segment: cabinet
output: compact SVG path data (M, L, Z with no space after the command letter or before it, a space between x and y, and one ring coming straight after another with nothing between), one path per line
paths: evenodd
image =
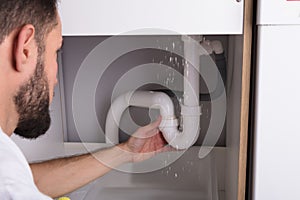
M257 81L255 131L253 178L253 199L257 200L269 198L274 199L294 199L298 197L297 188L299 188L298 175L298 170L300 166L300 159L298 158L299 150L298 144L299 138L299 118L300 108L299 104L300 96L297 89L300 83L298 76L299 70L298 48L293 45L300 44L299 32L300 34L300 25L296 26L262 26L258 28L259 34L258 42L259 46L257 65L258 69L257 77ZM274 49L274 44L281 35L287 35L285 43L277 43ZM276 115L271 114L274 109L274 98L276 101L276 107L279 109ZM278 91L283 91L288 94L288 99ZM272 76L268 73L272 70ZM285 52L286 49L291 51Z
M263 1L258 1L257 11L257 24L260 25L278 25L287 24L292 25L299 24L300 22L300 5L298 0L288 0L284 1L272 0L265 0Z
M112 0L108 1L100 0L69 0L65 0L60 3L60 12L63 24L63 35L73 36L78 35L143 35L156 34L160 35L173 33L178 35L186 34L190 35L197 34L241 34L243 30L243 11L244 1L230 0L190 0L186 1L178 0L128 0L124 1L120 0Z
M182 190L188 189L190 184L193 189L190 194L198 195L197 184L204 186L209 183L209 187L203 187L209 195L202 199L239 200L245 199L248 118L249 108L250 67L252 31L252 1L248 0L243 1L229 0L202 0L174 1L168 0L151 2L134 0L123 1L119 0L105 1L90 0L86 1L72 0L64 0L60 5L59 11L63 22L63 34L65 38L65 42L60 60L60 79L58 89L59 94L56 98L58 103L53 109L52 116L59 116L59 123L54 122L52 126L57 128L49 130L49 134L54 134L53 132L59 130L65 135L63 141L61 135L56 137L56 141L45 142L46 138L37 140L47 143L49 155L34 151L32 143L25 143L16 138L16 142L20 144L29 160L40 160L46 157L54 157L58 155L67 155L84 152L106 146L102 142L95 139L84 143L68 141L68 134L75 132L72 108L72 92L76 75L89 52L93 50L94 44L105 40L110 36L118 35L119 43L107 49L107 53L116 48L120 48L128 42L127 38L139 40L143 37L166 41L178 38L183 34L194 35L203 35L207 38L223 40L227 59L228 73L227 78L229 82L227 94L227 114L224 129L226 133L222 144L214 148L210 157L206 158L199 162L199 158L195 157L201 146L196 146L186 152L187 156L172 167L178 170L184 170L178 166L183 166L190 159L194 160L197 166L189 165L191 171L196 170L198 174L206 174L207 179L201 181L201 176L195 183L193 177L189 179L182 179ZM113 172L105 178L107 185L99 184L104 187L109 185L111 190L104 190L105 195L110 191L114 191L118 188L125 193L134 193L134 187L141 186L143 190L150 194L156 191L146 188L162 186L164 179L160 179L168 172L162 170L161 175L154 172L153 177L157 177L157 182L153 181L147 185L149 178L133 174L126 174ZM111 76L106 76L107 80L114 79L115 75L122 76L121 72L124 68L125 63L115 61L120 69L112 72ZM133 65L135 61L147 57L144 53L137 53L138 57L126 61L128 65ZM92 123L85 126L85 134L92 134L96 132ZM57 149L62 149L60 153L52 153L48 147L55 143L60 145ZM166 53L166 50L158 52L158 57L175 58ZM169 198L166 194L179 189L174 186L175 190L168 188L162 197ZM125 184L126 189L115 182L117 176L120 182ZM110 84L104 85L103 91L107 90ZM87 76L86 82L81 84L88 84L90 77ZM169 176L165 178L166 183L171 180ZM88 118L85 122L90 123L93 119ZM205 147L209 152L212 146ZM206 167L200 167L202 161ZM99 111L106 115L106 111ZM130 166L131 170L137 166ZM81 106L85 106L85 100ZM81 94L87 96L92 94ZM181 187L179 181L177 186ZM191 195L191 199L196 197Z
M300 1L260 0L258 3L257 39L256 66L257 76L256 74L255 113L253 132L253 183L252 194L254 200L267 199L294 199L299 198L298 189L299 188L298 173L300 165L299 152L299 120L300 108L299 103L300 97L299 92L299 69L300 21ZM284 38L283 42L278 38ZM273 110L277 110L275 115Z

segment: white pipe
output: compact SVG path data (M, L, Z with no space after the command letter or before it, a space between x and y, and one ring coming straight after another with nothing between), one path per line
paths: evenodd
M211 42L211 47L212 45L213 50L216 54L220 54L224 53L224 51L222 43L218 40L215 40Z
M201 41L202 37L198 38L194 38L183 36L182 39L184 43L184 55L186 60L192 63L186 62L186 65L184 69L184 98L183 104L181 107L181 113L183 120L183 131L179 132L178 130L174 131L174 127L170 127L166 126L161 128L161 132L162 131L166 140L172 146L178 149L184 149L188 148L193 145L196 141L199 135L200 129L200 122L201 108L199 105L200 98L199 100L200 86L199 82L200 65L200 61L198 47L199 49L199 38ZM195 40L198 39L198 41Z
M119 143L118 131L119 125L123 112L130 106L135 106L139 107L159 109L163 120L161 124L171 123L177 130L178 123L174 113L174 108L173 103L169 96L164 93L160 92L142 91L137 91L133 92L129 92L125 94L118 97L112 104L107 116L105 129L106 135L106 143L115 144Z
M129 105L128 98L129 93L127 93L116 98L111 105L111 106L107 115L106 121L105 132L106 139L106 143L111 144L118 144L119 142L119 124L124 111L128 108Z
M199 46L199 41L196 41L190 37L183 36L182 39L184 42L184 49L185 59L192 62L193 65L187 63L184 69L184 105L181 106L181 114L183 118L183 130L181 133L178 129L178 119L175 118L174 111L174 107L170 97L163 93L159 92L150 92L142 91L130 92L117 98L112 104L107 116L105 129L106 131L106 143L119 144L118 131L119 124L123 113L127 107L132 106L158 108L163 119L160 125L160 128L166 141L172 146L177 149L184 149L188 148L194 144L199 136L200 128L200 122L201 108L199 105L199 80L200 62L199 55L197 50Z
M204 39L205 40L201 41L201 46L207 53L209 55L213 53L220 54L224 53L223 45L222 45L221 41L217 40L214 40L212 41Z
M196 110L192 109L189 110L188 107L182 106L182 113L184 113L184 122L185 132L191 134L186 134L178 130L178 120L175 116L173 103L169 96L164 93L160 92L138 91L133 92L129 92L125 94L118 97L112 104L107 116L105 129L106 131L106 143L113 144L118 144L119 140L118 129L123 112L130 106L133 106L149 108L154 108L159 109L162 117L162 121L160 125L160 129L162 132L164 137L169 144L175 148L180 149L184 149L190 147L194 142L197 137L192 132L198 125L193 121L198 119L199 122L199 117L196 119L194 118L193 113L198 112Z

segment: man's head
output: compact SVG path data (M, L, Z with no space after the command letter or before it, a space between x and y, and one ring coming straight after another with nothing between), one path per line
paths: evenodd
M13 103L17 119L15 129L15 133L26 138L35 138L45 133L48 129L50 125L49 105L52 100L54 87L56 83L57 65L57 51L60 49L62 41L61 32L61 25L57 10L56 0L0 0L0 44L2 50L0 64L5 70L2 69L7 75L6 79L12 83L6 85L12 91L11 96L11 100Z

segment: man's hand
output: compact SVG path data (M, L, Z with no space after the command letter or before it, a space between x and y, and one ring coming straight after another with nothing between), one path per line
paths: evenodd
M98 151L92 154L88 154L66 158L56 159L39 163L31 164L31 168L34 176L35 183L42 192L52 197L58 197L74 190L100 177L108 172L112 169L126 162L139 162L150 158L159 152L166 151L173 148L166 146L166 143L158 128L161 121L161 117L157 121L144 127L138 129L127 142L120 144L116 146Z
M131 162L138 162L143 161L150 158L156 154L163 151L166 151L168 147L166 146L166 142L158 128L158 127L161 122L161 117L159 117L156 121L146 126L139 128L131 137L128 141L119 145L120 148L128 153Z

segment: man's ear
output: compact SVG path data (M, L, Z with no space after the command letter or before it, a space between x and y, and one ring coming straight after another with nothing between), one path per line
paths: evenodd
M35 40L35 29L33 25L29 24L22 27L19 32L15 39L14 55L15 59L15 70L19 71L20 72L25 70L28 64L32 64L33 60L31 60L36 58L37 48Z

